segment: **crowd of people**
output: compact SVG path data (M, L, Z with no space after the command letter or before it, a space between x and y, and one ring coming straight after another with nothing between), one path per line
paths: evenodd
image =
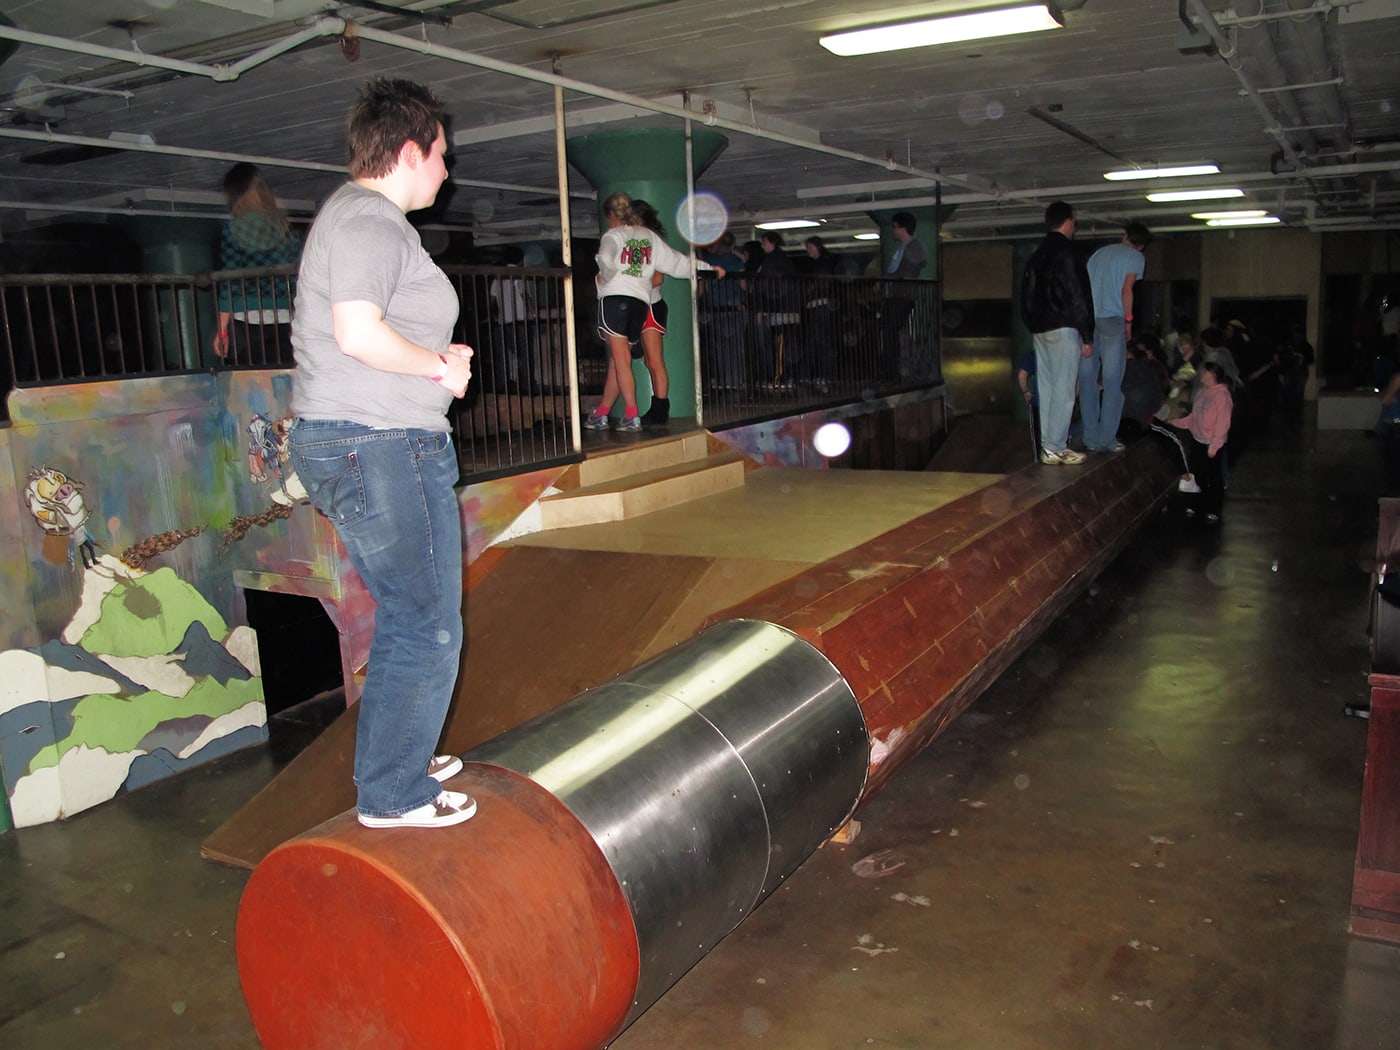
M1120 242L1101 248L1084 261L1071 245L1077 223L1071 206L1055 201L1045 212L1046 237L1028 262L1022 285L1021 317L1033 334L1034 351L1018 363L1017 382L1032 411L1040 461L1047 466L1083 464L1087 452L1120 452L1126 442L1153 431L1179 445L1183 468L1178 488L1190 498L1185 509L1211 523L1220 521L1229 455L1238 456L1277 411L1300 412L1315 354L1299 324L1273 334L1253 329L1238 319L1224 319L1193 335L1183 319L1165 336L1133 330L1134 287L1145 271L1143 251L1151 236L1140 224L1128 224ZM1400 369L1397 365L1395 381L1386 394L1400 420ZM1396 427L1395 473L1400 489L1400 426Z

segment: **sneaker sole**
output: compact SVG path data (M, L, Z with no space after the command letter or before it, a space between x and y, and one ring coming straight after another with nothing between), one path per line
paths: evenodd
M375 829L382 829L400 827L423 828L427 829L453 826L464 822L474 817L477 807L476 801L472 799L468 807L441 815L437 814L427 817L409 819L402 816L394 817L375 817L357 813L357 819L362 826Z

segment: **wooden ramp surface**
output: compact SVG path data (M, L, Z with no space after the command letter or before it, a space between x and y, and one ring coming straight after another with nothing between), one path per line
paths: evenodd
M697 632L710 615L998 480L997 475L757 469L742 487L632 520L540 533L488 553L474 570L464 602L466 636L464 663L441 749L458 754L557 705ZM356 712L352 707L203 845L205 857L249 868L282 842L354 806L351 778Z
M1036 462L1030 421L1009 415L984 413L958 416L947 437L936 451L926 469L939 472L975 472L1009 474Z

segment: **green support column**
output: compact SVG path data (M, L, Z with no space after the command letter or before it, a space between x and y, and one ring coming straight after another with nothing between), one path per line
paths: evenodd
M213 219L138 217L120 217L116 223L130 239L141 247L145 274L195 274L218 269L219 223ZM161 294L155 307L168 368L199 369L212 362L212 341L217 315L212 295L207 289L194 292L181 289L171 294Z
M638 130L609 130L571 138L567 142L567 159L596 188L600 209L600 229L607 229L600 207L611 193L621 191L655 205L665 227L667 243L680 252L687 252L690 246L675 228L675 210L686 194L685 133L679 129L642 129ZM668 277L662 288L669 312L663 352L670 384L669 397L673 416L693 417L696 395L695 354L690 292L685 283ZM703 173L729 143L725 136L704 128L692 130L692 163L695 180ZM639 389L639 405L644 412L647 404L641 393L650 391L650 380L642 363L638 360L633 366ZM579 288L577 294L591 294L591 289Z

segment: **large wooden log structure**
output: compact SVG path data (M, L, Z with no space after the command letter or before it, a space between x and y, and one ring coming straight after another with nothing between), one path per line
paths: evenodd
M621 864L617 836L642 814L658 832L654 869L640 872L701 890L728 869L725 806L697 807L692 796L708 789L717 769L753 774L762 830L792 818L786 807L803 792L775 790L751 760L758 741L781 734L813 701L858 703L865 775L804 822L819 831L835 827L905 761L938 735L1114 558L1176 480L1168 450L1150 440L1084 468L1026 469L769 589L712 619L771 625L829 662L837 687L780 697L771 724L726 730L723 719L708 718L708 701L734 712L736 692L680 682L656 687L655 703L639 696L631 710L661 730L629 738L630 715L596 717L597 732L582 741L550 716L512 732L523 735L464 756L469 768L454 785L481 800L471 823L437 831L368 831L342 815L275 849L253 873L239 914L238 964L258 1036L271 1049L480 1047L494 1050L590 1050L604 1045L684 971L675 968L683 938L672 938L668 954L644 953L664 906L639 881L637 848ZM701 956L802 858L785 857L779 872L772 839L757 843L770 868L755 899L716 893L712 908L678 893L671 907L681 926L696 925ZM763 677L767 655L745 645L691 658L697 673L774 690L773 676ZM687 758L669 727L701 720L718 733L717 743ZM618 691L603 686L561 708L565 727ZM636 776L611 777L608 765L620 754L650 771L640 784ZM811 784L830 780L830 759L814 760ZM626 791L610 823L607 792Z

